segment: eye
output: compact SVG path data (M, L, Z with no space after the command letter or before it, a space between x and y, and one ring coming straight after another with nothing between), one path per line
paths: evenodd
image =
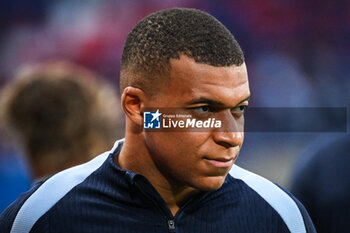
M246 110L248 106L247 105L243 105L238 107L241 112L244 112L245 108Z
M243 115L245 110L248 106L249 105L242 105L237 107L233 109L232 108L232 113L233 115L237 115L239 116Z
M198 112L199 113L203 113L201 114L208 113L210 111L210 107L206 105L204 106L195 107L194 110Z

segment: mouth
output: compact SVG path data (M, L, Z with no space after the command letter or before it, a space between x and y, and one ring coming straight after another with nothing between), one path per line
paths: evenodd
M234 159L233 157L229 158L223 158L225 157L219 158L210 158L204 157L204 160L211 164L212 165L214 165L216 167L221 167L219 168L225 167L229 167L233 165Z

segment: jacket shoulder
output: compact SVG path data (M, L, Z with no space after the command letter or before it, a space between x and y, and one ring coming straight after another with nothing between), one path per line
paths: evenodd
M34 184L32 188L26 192L24 193L9 206L1 213L0 218L0 232L10 232L14 221L19 211L22 206L26 201L44 182L45 181L41 181L35 184Z
M242 181L251 189L255 192L271 206L279 215L288 228L290 232L311 233L316 232L311 220L307 212L301 203L291 194L277 185L263 177L246 170L236 165L231 168L230 174L233 178L238 179Z

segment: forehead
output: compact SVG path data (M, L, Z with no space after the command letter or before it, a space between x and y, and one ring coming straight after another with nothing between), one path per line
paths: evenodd
M234 105L242 99L247 98L250 94L246 66L244 63L240 66L216 67L206 64L196 63L193 59L183 55L178 59L172 59L170 62L171 67L170 74L170 82L168 86L163 89L165 94L177 96L169 102L189 101L203 97L222 102L226 105Z

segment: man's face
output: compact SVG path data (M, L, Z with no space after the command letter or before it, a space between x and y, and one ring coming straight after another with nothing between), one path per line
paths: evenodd
M164 87L152 98L145 104L153 108L171 108L182 109L185 113L189 113L195 117L202 120L213 118L222 122L221 129L210 128L200 132L187 131L177 132L162 131L152 132L145 132L145 142L157 167L165 177L176 184L203 190L215 190L221 187L227 174L235 161L242 145L244 136L243 129L244 125L243 108L247 105L250 94L245 63L240 66L218 67L197 63L192 59L186 56L182 56L178 59L171 59L170 84Z

